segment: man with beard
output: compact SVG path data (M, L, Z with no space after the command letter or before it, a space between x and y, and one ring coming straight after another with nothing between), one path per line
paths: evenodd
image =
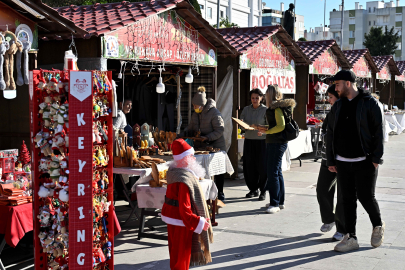
M355 82L356 76L352 71L342 70L330 79L335 82L337 92L340 98L332 107L329 117L326 142L327 165L331 172L337 172L337 181L341 188L344 213L346 234L341 242L334 247L335 251L344 252L360 249L356 235L356 211L358 199L368 214L373 227L371 241L372 247L378 247L382 244L384 237L385 224L382 220L378 203L375 197L375 189L379 164L383 164L382 156L384 152L383 146L384 134L383 126L384 122L383 111L376 99L362 89L357 89Z
M199 179L203 179L205 175L205 170L196 160L194 156L194 149L190 146L182 139L177 139L172 143L173 161L167 173L167 188L165 202L162 209L161 218L167 224L170 260L170 270L187 270L191 266L204 265L212 261L209 247L209 243L213 243L213 234L206 202L199 183Z

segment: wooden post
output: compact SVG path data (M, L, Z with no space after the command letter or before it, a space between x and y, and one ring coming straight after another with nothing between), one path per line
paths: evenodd
M190 82L188 89L189 87L188 92L188 125L191 121L192 109L192 85Z
M372 73L372 77L371 81L373 86L371 90L372 93L376 93L377 85L376 77L376 73Z
M232 63L233 68L233 104L234 108L232 111L232 117L238 118L239 103L240 89L239 87L240 83L239 57L232 58L231 64ZM232 176L232 180L238 177L238 148L237 133L238 125L233 123L232 133L232 137L231 144L228 154L229 157L235 172Z
M390 110L391 108L391 107L395 105L395 75L391 74L390 89L390 106L391 104Z
M309 84L309 66L298 65L300 66L296 66L296 91L296 95L295 93L297 105L294 111L294 119L298 125L302 129L307 129L306 121L307 113L308 96L309 92L308 90Z
M177 134L179 134L181 130L181 100L179 100L177 108L177 131L176 129ZM177 97L178 99L181 93L180 82L180 76L178 75L176 75L177 85Z

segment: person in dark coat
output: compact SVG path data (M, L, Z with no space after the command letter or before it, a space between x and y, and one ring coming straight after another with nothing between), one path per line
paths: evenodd
M329 232L336 224L336 232L333 237L334 240L341 241L345 234L343 210L341 195L340 186L337 187L337 200L335 214L334 211L334 198L336 187L336 180L337 174L334 172L330 172L328 167L326 164L327 159L326 156L326 137L329 114L328 114L325 119L322 126L322 140L323 144L321 153L322 155L322 160L318 178L316 192L317 190L317 199L319 204L321 217L323 224L320 230L323 232ZM338 94L335 89L335 85L334 84L329 87L327 91L329 99L329 102L332 106L339 98Z
M223 135L225 127L223 118L220 112L216 107L216 103L212 98L206 99L205 87L200 86L197 93L193 96L192 102L195 112L191 115L191 120L185 131L185 134L195 133L200 132L201 138L214 148L218 148L222 151L226 151L225 140ZM224 181L225 174L215 175L214 177L218 190L218 199L224 202L225 196L223 191Z
M294 4L291 3L288 10L284 12L283 25L283 26L290 36L293 37L294 35L294 24L295 16L294 11L295 7Z

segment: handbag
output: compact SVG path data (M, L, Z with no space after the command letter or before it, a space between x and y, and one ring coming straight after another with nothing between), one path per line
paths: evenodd
M288 142L289 141L296 139L299 135L299 127L295 120L292 119L292 115L288 113L289 114L286 113L284 109L282 109L285 120L285 128L281 133L280 131L280 135L283 140Z

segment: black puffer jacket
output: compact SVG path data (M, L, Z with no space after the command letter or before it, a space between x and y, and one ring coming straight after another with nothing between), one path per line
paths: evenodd
M356 113L357 130L360 138L362 148L366 157L371 158L372 162L379 164L383 164L384 144L383 146L384 138L384 115L382 106L378 101L367 92L360 88L359 89L359 94L361 98L358 103ZM327 166L335 166L336 162L335 157L336 157L334 145L334 133L342 104L342 99L336 101L328 116L328 124L326 137L327 147L326 145L327 162Z
M277 124L275 117L275 111L278 107L282 110L286 125L288 123L286 117L286 116L291 118L294 109L296 105L296 103L294 99L286 99L284 100L273 101L269 108L266 111L266 119L269 126L268 129L270 129L276 126ZM280 134L282 132L278 132L280 133L268 134L266 136L266 143L287 143Z

